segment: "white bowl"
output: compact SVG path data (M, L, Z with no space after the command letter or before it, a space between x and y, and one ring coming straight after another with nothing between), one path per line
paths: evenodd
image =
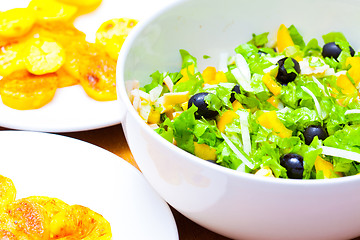
M119 59L117 76L118 93L123 102L122 108L126 108L123 126L127 140L134 157L145 177L159 194L171 205L185 216L208 229L231 238L241 239L347 239L360 236L360 176L356 176L327 180L302 180L270 179L237 172L202 160L178 148L159 136L143 122L131 105L126 94L124 82L137 79L143 85L150 82L149 75L157 70L174 72L179 70L181 63L179 49L185 49L198 58L200 69L207 65L217 66L220 54L224 52L233 53L236 46L249 40L252 33L275 32L282 22L287 26L294 24L303 35L306 42L315 37L321 41L321 35L333 31L342 31L356 50L360 47L360 32L358 28L360 20L360 1L350 0L274 0L270 1L256 0L183 0L176 1L155 14L146 21L140 23L126 41ZM210 59L203 59L203 55L210 55Z

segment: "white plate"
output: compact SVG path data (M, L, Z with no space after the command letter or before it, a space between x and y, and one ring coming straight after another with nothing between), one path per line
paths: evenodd
M99 102L88 97L80 86L73 86L62 89L58 89L54 98L50 103L40 109L21 111L12 109L6 106L0 100L0 126L13 129L52 132L69 132L87 130L105 127L120 123L123 113L123 109L119 100L106 102ZM153 0L149 1L145 0L104 0L99 8L89 14L81 16L75 22L76 27L87 34L87 40L93 42L95 38L95 34L100 25L108 19L126 17L142 20L150 16L153 12L171 2L170 0ZM30 1L28 0L11 0L9 1L2 1L0 5L0 12L17 7L26 7Z
M17 189L17 198L36 195L54 197L61 199L70 204L78 204L86 206L101 214L110 222L114 240L122 239L131 240L147 239L168 240L178 240L178 233L173 216L168 206L150 186L146 181L141 173L123 159L101 148L82 141L54 134L34 132L12 131L0 131L0 174L12 179Z

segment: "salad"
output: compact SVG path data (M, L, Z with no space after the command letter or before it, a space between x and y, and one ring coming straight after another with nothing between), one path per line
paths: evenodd
M182 149L200 158L230 169L262 176L295 179L323 179L343 177L359 174L360 170L360 105L359 101L360 77L360 53L355 51L341 32L332 32L322 35L324 45L314 38L306 43L294 24L288 27L282 24L277 31L276 43L272 44L268 37L270 33L253 34L249 41L236 47L233 55L220 57L219 67L209 66L203 70L198 69L197 59L185 50L180 50L182 65L177 72L155 72L150 75L152 82L140 87L138 83L132 84L129 94L132 104L144 121L165 139Z

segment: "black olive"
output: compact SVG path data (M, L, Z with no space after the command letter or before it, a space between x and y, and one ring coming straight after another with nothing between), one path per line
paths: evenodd
M321 140L325 140L328 136L328 134L325 129L318 125L311 125L307 127L304 132L305 144L310 145L316 135Z
M219 165L216 161L217 160L205 160L207 161L214 164Z
M280 165L287 169L287 174L288 178L295 179L302 179L303 177L303 173L304 169L303 164L303 157L300 155L292 153L291 153L284 155L280 160Z
M293 72L287 73L287 71L284 66L284 64L285 60L289 57L287 57L280 59L277 63L279 67L277 76L276 77L277 81L281 83L282 85L286 85L290 82L294 81L297 75L297 74ZM297 73L299 74L300 72L300 66L298 62L295 59L291 58L294 64L294 68Z
M331 58L332 56L335 59L337 59L341 52L342 51L340 47L334 42L330 42L326 44L323 47L322 51L322 55L324 58L327 57ZM351 56L354 56L355 52L353 48L351 46L349 47Z
M231 91L232 91L230 99L231 104L232 103L236 100L235 96L235 92L236 93L240 94L240 87L237 83L237 85L235 85Z
M200 119L202 115L205 118L212 118L218 115L218 113L219 112L208 109L208 105L205 101L205 97L209 94L211 94L212 93L202 92L194 95L189 99L188 104L188 108L189 108L194 104L198 109L195 113L195 118Z
M260 55L264 54L265 55L269 54L261 50L258 50L258 54Z

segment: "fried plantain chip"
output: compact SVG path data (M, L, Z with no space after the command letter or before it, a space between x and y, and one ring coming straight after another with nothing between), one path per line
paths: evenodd
M38 22L59 21L63 22L66 21L71 21L71 20L75 15L77 11L78 10L76 6L74 6L63 3L53 0L33 0L29 3L28 8L33 10L35 13Z
M54 216L50 224L50 234L51 238L56 239L60 239L66 237L66 239L79 239L90 240L94 239L101 240L110 240L112 237L111 228L109 222L101 215L97 213L86 207L79 205L72 205L64 211L59 212L58 214Z
M62 67L56 73L58 76L58 88L61 88L71 86L78 84L79 84L79 80L74 77L71 75Z
M0 40L0 76L4 77L10 74L15 71L20 70L24 70L25 68L25 63L23 53L26 46L25 42L16 39L13 39L9 40Z
M25 59L25 63L26 69L30 72L34 74L39 75L56 72L64 64L65 60L65 52L61 46L55 41L50 39L45 39L40 38L36 39L29 40L27 44L27 48L25 52L26 56Z
M75 5L81 7L97 6L98 5L103 1L101 0L59 0L57 1L61 2L71 5Z
M0 212L4 211L7 205L14 201L16 197L16 189L14 184L12 180L8 178L1 175L0 176Z
M46 210L50 220L57 214L62 211L66 210L69 206L68 204L61 200L56 198L53 198L45 196L31 196L26 198L27 200L38 204L42 206Z
M116 19L112 19L105 22L101 25L96 33L96 43L100 44L104 46L107 52L113 59L117 60L120 50L126 38L132 29L137 25L138 21L133 19L127 18L120 18Z
M79 80L81 85L87 94L92 98L99 101L107 101L116 100L116 61L109 57L109 56L98 44L83 42L77 42L69 46L66 50L66 60L63 68L70 74Z
M34 23L36 18L34 13L32 10L25 8L16 8L4 12L0 12L0 36L2 37L11 38L23 36L25 34L30 31L33 26Z
M34 202L30 201L26 199L20 199L15 201L8 205L5 211L0 214L0 228L6 234L11 235L10 232L18 238L15 239L24 239L41 240L45 240L50 239L50 220L46 211L42 206Z
M25 70L17 71L3 78L0 82L0 93L2 101L6 106L16 109L21 110L37 109L45 105L51 101L55 94L57 87L58 76L55 73L47 74L39 76L38 75L34 75Z

